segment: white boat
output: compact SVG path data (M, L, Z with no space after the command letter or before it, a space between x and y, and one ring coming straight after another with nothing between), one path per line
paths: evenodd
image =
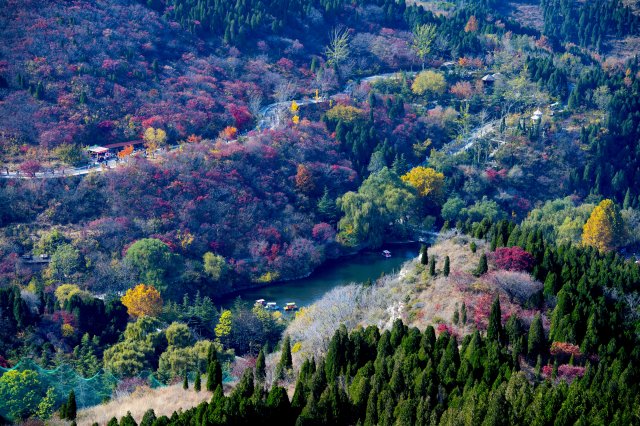
M265 306L266 304L266 303L265 299L259 299L255 301L255 305L258 306L256 305Z
M383 256L387 258L390 258L391 256L391 252L388 250L383 250L382 253Z
M276 303L277 302L270 302L266 303L266 309L269 310L278 310L279 308Z

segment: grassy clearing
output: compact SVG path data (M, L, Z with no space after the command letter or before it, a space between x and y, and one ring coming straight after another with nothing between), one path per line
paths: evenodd
M158 417L164 415L170 416L175 411L188 409L197 405L201 402L211 398L211 393L206 391L196 392L192 389L184 390L180 384L155 389L145 388L140 388L126 397L113 400L101 405L78 411L77 425L92 425L94 422L104 426L113 416L119 419L130 412L138 424L148 409L153 409Z

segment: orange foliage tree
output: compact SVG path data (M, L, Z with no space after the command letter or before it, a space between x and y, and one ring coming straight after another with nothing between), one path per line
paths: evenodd
M470 32L473 33L477 31L478 29L478 23L477 18L473 14L469 19L465 26L464 31L468 33Z
M300 163L297 168L297 173L295 178L296 186L300 192L307 194L311 192L315 189L315 185L313 181L313 177L307 167Z
M129 289L121 299L122 304L127 307L129 315L134 317L149 316L153 317L157 316L162 312L163 300L158 290L151 285L139 284L135 288Z
M237 134L237 128L232 126L228 126L224 128L223 133L223 137L228 140L232 140L236 138Z
M117 155L120 160L124 159L133 153L134 148L133 145L127 145L129 146L125 146L121 151L119 151Z

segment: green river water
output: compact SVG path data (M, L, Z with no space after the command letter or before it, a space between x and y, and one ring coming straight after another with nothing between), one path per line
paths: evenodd
M276 302L281 309L287 302L295 302L298 307L307 306L318 300L331 289L353 283L363 283L370 279L374 281L383 274L390 274L398 271L405 262L416 257L419 251L419 244L415 243L389 244L375 251L364 251L354 255L328 261L315 270L309 277L275 284L265 287L245 290L216 301L218 306L229 308L239 296L242 300L253 303L256 299L264 299L268 302ZM381 254L384 249L391 251L392 257L386 258Z

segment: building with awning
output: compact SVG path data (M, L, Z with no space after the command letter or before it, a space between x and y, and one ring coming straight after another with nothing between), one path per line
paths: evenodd
M87 148L87 152L94 158L102 158L109 152L108 148L96 145Z

